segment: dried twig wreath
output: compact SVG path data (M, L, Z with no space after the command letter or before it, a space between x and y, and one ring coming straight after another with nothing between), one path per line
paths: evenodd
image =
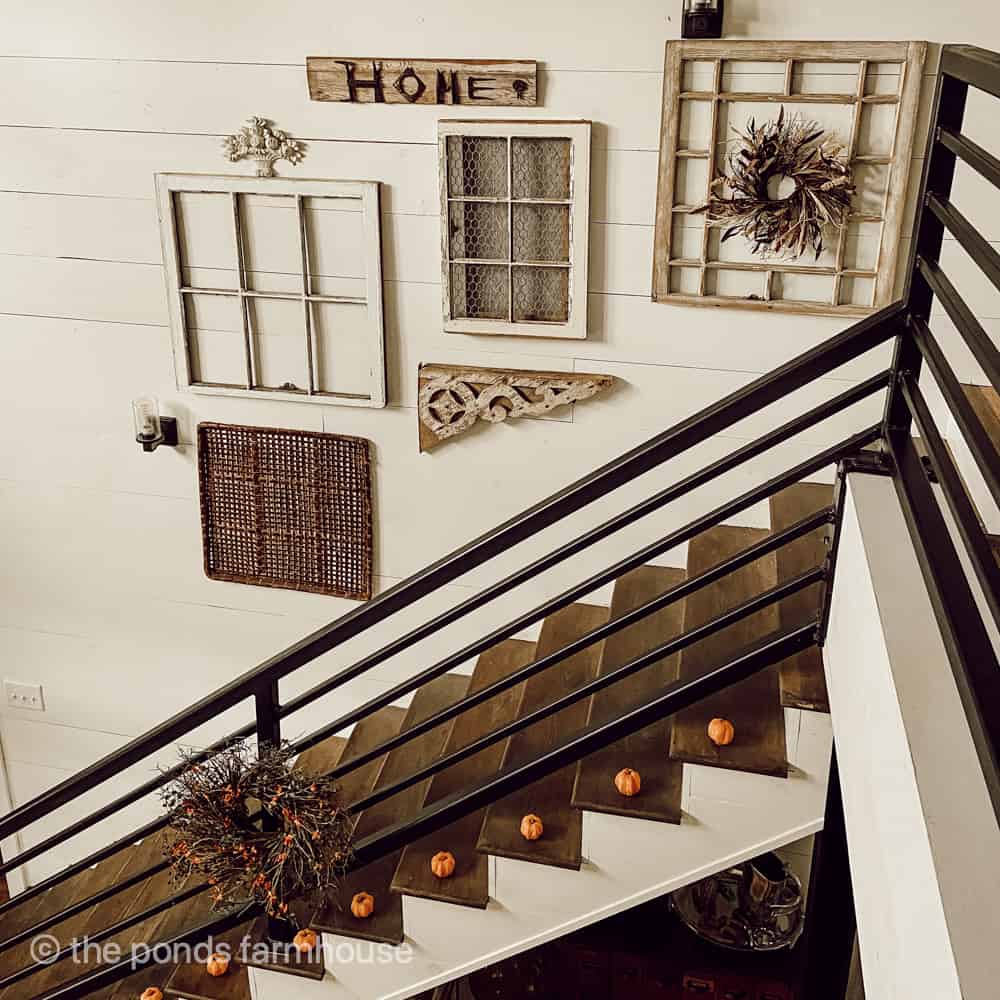
M768 257L798 258L811 249L818 259L824 248L823 232L826 227L841 228L846 225L855 188L843 146L815 123L796 115L786 118L783 106L776 120L757 126L753 118L740 136L739 146L727 155L728 173L714 180L708 202L694 210L698 213L707 212L710 224L727 224L722 242L741 234L752 244L752 252ZM785 198L778 195L777 183L786 178L794 188Z
M165 853L171 861L174 884L184 884L190 877L208 880L215 907L261 904L268 915L296 923L291 904L296 897L335 889L350 857L352 824L342 808L336 784L326 777L316 776L291 768L295 752L288 744L257 752L241 741L204 760L194 760L194 754L181 754L191 765L160 794L171 824Z

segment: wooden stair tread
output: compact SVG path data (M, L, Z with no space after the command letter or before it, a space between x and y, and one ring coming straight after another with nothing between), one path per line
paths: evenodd
M829 702L820 648L813 646L779 663L782 703L786 707L829 712ZM833 486L811 483L798 483L772 496L770 502L772 530L778 532L833 503ZM823 563L827 555L826 528L821 527L777 550L776 554L778 581L784 582ZM779 614L782 630L804 624L817 615L822 601L822 585L818 583L780 602Z
M219 977L210 976L204 963L191 962L179 965L172 974L164 992L168 996L180 997L186 1000L252 1000L247 968L239 959L241 941L250 932L251 920L222 935L218 940L230 947L233 958L226 975Z
M339 762L346 762L377 746L398 733L406 715L406 710L395 706L388 706L359 721L352 730ZM384 760L380 757L348 773L340 780L340 794L345 805L358 800L370 791L378 776Z
M990 386L964 385L963 389L969 402L996 450L1000 453L1000 394Z
M334 768L341 759L347 748L348 742L347 737L333 736L306 750L297 757L294 767L297 770L302 770L318 775L326 774Z
M117 853L100 864L57 886L41 898L46 902L33 913L32 924L107 887L124 880L163 859L159 836L154 836ZM135 900L147 880L55 925L43 933L54 936L63 948L75 938L81 938L114 924L132 912ZM59 984L75 978L94 966L94 962L75 962L70 958L54 964L5 991L3 1000L19 1000L37 996ZM23 956L17 963L18 968L30 963L29 946L25 944Z
M344 879L337 899L322 908L312 919L315 929L383 943L400 944L403 939L402 899L390 889L401 852L396 851L350 873ZM438 758L453 726L450 722L436 727L386 755L372 789L384 788ZM403 731L460 699L468 689L469 677L447 673L416 690L401 727ZM372 834L412 815L419 810L426 791L427 782L421 782L364 811L355 828L356 839ZM369 918L356 919L349 910L353 895L363 891L371 893L375 898L375 911Z
M680 823L683 764L669 759L671 722L669 718L653 724L578 762L572 803L576 808L674 823ZM678 601L606 639L597 675L605 675L683 632L684 601ZM602 723L621 711L642 704L678 677L680 654L674 654L646 668L592 697L589 708L588 725ZM612 619L643 604L682 582L687 575L682 569L642 566L616 581L611 607ZM613 778L622 767L629 767L641 774L641 792L635 797L626 797L617 792Z
M785 727L777 665L770 667L674 715L670 755L676 760L787 778ZM777 574L776 560L773 553L690 595L686 601L685 631L702 624L776 584ZM681 651L680 677L696 675L725 662L779 628L778 608L773 605ZM700 534L688 544L688 574L692 578L767 536L766 530L720 525ZM707 726L713 717L727 718L735 725L736 739L730 746L716 747L707 737Z
M579 870L582 863L582 817L571 803L577 765L570 765L488 806L476 848L481 852ZM597 643L526 681L519 715L536 710L595 677L600 659L602 643ZM566 735L585 726L588 709L587 699L582 700L511 737L504 758L504 766L532 759ZM573 604L546 618L536 647L539 658L561 648L574 639L607 622L609 608L584 604ZM519 833L521 818L527 813L537 813L543 821L545 834L538 840L528 842Z
M488 857L475 849L486 809L469 814L439 831L409 845L404 849L392 883L392 891L452 903L485 908L489 898ZM523 692L523 685L516 685L459 716L455 721L445 749L446 753L454 752L516 719ZM427 805L461 789L470 787L499 769L507 746L503 740L432 777L423 805ZM483 689L535 659L535 643L510 638L488 650L478 657L469 690L470 694ZM456 859L456 872L448 879L439 879L430 871L430 859L440 850L450 851Z

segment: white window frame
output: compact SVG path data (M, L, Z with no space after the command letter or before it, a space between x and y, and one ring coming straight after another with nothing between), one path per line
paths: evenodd
M379 182L314 179L261 178L227 175L160 173L156 175L157 199L177 385L181 389L204 395L225 395L380 408L386 406L386 382L381 251L380 187ZM242 238L238 198L243 195L291 196L295 199L301 242L302 287L300 293L265 292L249 289L241 250ZM365 297L312 294L303 203L306 197L350 198L361 201L364 242L358 249L365 259ZM233 212L233 241L238 279L236 290L188 288L182 284L182 260L178 239L174 196L180 193L230 194ZM246 363L246 384L239 386L193 382L184 299L188 294L217 294L238 298L243 322ZM369 378L367 394L337 393L319 390L316 369L317 346L310 305L315 302L366 304L369 324ZM300 301L303 305L303 338L310 384L302 391L260 386L247 300L254 298Z
M559 121L441 120L438 128L442 255L442 303L445 333L491 334L574 339L585 339L587 335L591 121ZM569 239L569 261L567 265L552 264L566 268L569 277L568 320L564 322L513 320L513 297L510 276L508 280L508 320L453 317L451 313L451 268L449 224L449 205L453 200L448 191L448 136L464 136L504 138L508 140L507 198L493 200L508 203L508 241L511 245L505 262L512 273L517 264L512 261L512 206L516 204L566 204L564 200L515 199L511 184L511 140L522 137L536 139L557 138L570 140ZM471 196L463 200L488 202L492 199Z

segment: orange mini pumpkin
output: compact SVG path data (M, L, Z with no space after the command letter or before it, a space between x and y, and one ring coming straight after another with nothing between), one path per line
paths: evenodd
M293 945L299 953L307 953L312 951L317 947L318 941L318 937L315 931L309 928L305 928L298 931L295 935L293 941Z
M148 987L141 995L140 1000L163 1000L164 995L160 989L156 987Z
M448 878L454 873L456 866L456 861L454 855L446 851L440 851L431 860L431 869L433 874L440 879Z
M215 977L220 977L225 975L228 971L230 963L228 956L218 953L213 953L209 958L206 964L206 968L210 976Z
M726 746L732 743L735 737L735 729L733 723L727 719L719 718L713 718L709 724L708 729L708 737L716 746Z
M360 892L353 897L351 903L351 911L354 916L359 919L365 919L371 916L374 911L375 905L375 900L373 895L367 892Z
M520 826L520 834L527 840L532 841L540 839L544 832L544 826L540 817L535 814L527 814L522 819Z
M616 788L620 794L626 797L631 797L636 795L640 792L641 786L641 776L638 772L630 768L624 768L617 773L614 780Z

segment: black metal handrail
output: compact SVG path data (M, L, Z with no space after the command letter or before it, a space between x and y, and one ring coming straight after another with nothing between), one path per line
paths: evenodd
M1000 290L1000 256L953 202L952 187L959 158L995 187L1000 187L1000 163L962 132L969 86L1000 98L1000 55L970 46L944 46L934 102L906 300L908 334L899 338L894 365L895 379L888 396L885 436L895 486L956 682L996 816L1000 817L1000 667L986 624L1000 625L1000 578L982 524L920 388L919 377L925 362L994 500L1000 507L1000 456L931 331L931 304L937 298L995 389L1000 387L1000 353L939 264L945 234L952 236L992 284ZM932 485L910 433L915 422L939 487ZM966 572L960 548L970 564L985 606L982 610ZM947 507L955 531L955 539L943 509Z
M708 440L778 400L891 339L902 328L896 324L904 312L902 303L894 303L695 414L441 559L283 651L134 740L38 796L0 819L1 841L179 739L302 666L505 551L663 463ZM420 633L425 636L453 620L451 611L433 620L442 623ZM349 680L358 675L351 667L337 674Z
M0 840L30 825L242 702L252 699L256 718L237 734L275 742L286 718L425 638L647 515L876 393L887 389L884 419L591 576L299 740L299 750L314 745L598 587L825 466L840 462L835 510L818 512L528 665L337 768L334 775L347 773L596 642L828 522L836 533L843 507L845 471L877 464L880 457L860 450L882 441L882 471L892 474L998 816L1000 812L1000 671L986 622L1000 623L1000 574L970 498L921 390L919 376L925 362L992 494L1000 506L1000 458L931 330L931 303L936 297L995 388L1000 384L1000 353L939 264L945 233L956 239L991 282L1000 289L1000 256L955 203L951 192L957 159L1000 187L1000 162L961 131L969 86L1000 97L1000 56L960 45L944 48L920 197L921 209L904 298L669 429L434 563L367 604L305 638L114 753L0 819ZM373 792L351 806L359 812L738 620L807 586L823 582L825 598L818 620L789 630L694 678L672 683L645 704L562 739L548 751L422 808L417 814L358 843L355 865L368 862L448 823L822 639L829 613L829 591L836 554L836 534L827 563L748 601L458 750ZM877 374L640 502L405 633L282 705L277 682L291 672L602 497L891 339L896 347L891 370ZM179 773L174 767L0 864L0 874L26 863L149 794ZM157 820L45 880L11 903L0 905L0 914L165 826ZM0 952L163 869L163 861L1 942ZM44 996L69 1000L115 981L133 969L123 964L97 970ZM204 923L174 940L189 940L247 919L227 914ZM134 917L138 922L204 889L194 886ZM939 486L933 486L910 434L915 424ZM33 973L31 966L0 982L0 989ZM219 740L201 753L206 757L226 743Z

